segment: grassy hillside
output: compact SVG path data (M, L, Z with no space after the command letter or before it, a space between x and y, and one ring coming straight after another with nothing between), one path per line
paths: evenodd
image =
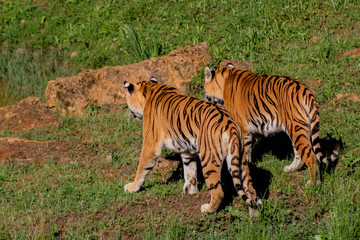
M246 207L238 197L231 198L231 189L227 191L229 198L219 212L212 215L200 214L200 205L209 199L205 184L200 185L201 192L195 196L184 196L181 192L183 181L180 169L174 172L155 171L150 176L141 192L133 194L124 194L123 185L132 180L138 163L142 143L141 122L126 120L123 107L119 106L119 114L110 114L106 107L89 106L87 118L63 117L59 126L17 133L7 130L0 131L0 137L15 136L41 141L54 141L66 149L66 157L50 153L47 161L20 161L10 158L0 162L0 239L17 238L78 238L213 239L353 239L360 239L360 129L360 104L345 98L334 102L337 94L353 93L360 97L360 58L341 54L360 47L360 4L358 0L298 1L279 0L241 1L122 1L54 0L18 1L0 1L0 106L12 104L27 96L38 96L44 101L43 93L47 82L58 77L72 75L84 69L127 64L166 54L175 49L206 40L212 55L212 68L225 58L254 62L254 73L293 76L306 83L316 92L320 106L321 135L326 143L326 135L342 140L343 146L339 163L333 172L323 174L324 182L319 188L305 185L309 177L308 170L286 174L281 170L292 161L292 153L287 149L276 149L277 138L259 142L255 147L257 158L255 172L258 176L258 186L263 189L264 209L262 220L253 224L249 223ZM192 94L202 98L203 70L192 81Z

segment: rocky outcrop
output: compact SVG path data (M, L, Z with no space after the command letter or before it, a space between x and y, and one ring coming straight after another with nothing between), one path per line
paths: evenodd
M100 106L106 104L114 105L124 103L125 92L123 85L124 81L134 83L154 77L158 79L159 83L173 86L184 92L186 83L189 82L199 69L207 65L210 61L210 56L205 42L199 44L172 51L170 54L159 58L152 58L138 63L122 66L106 67L96 70L85 70L74 76L61 78L48 82L45 94L49 107L56 108L63 114L73 113L77 115L81 115L89 103L95 104Z

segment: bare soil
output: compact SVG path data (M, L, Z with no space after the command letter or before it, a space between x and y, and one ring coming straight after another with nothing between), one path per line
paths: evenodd
M45 127L51 125L57 125L59 121L59 116L49 109L46 104L42 103L39 98L35 97L29 97L19 102L19 104L0 108L0 116L2 116L0 119L0 132L5 129L17 132L27 129L34 128L38 128Z

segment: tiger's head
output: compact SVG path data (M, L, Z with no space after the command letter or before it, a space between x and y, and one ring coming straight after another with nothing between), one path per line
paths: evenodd
M146 88L151 87L154 83L157 84L157 80L153 77L152 77L147 81L143 81L136 84L132 84L125 81L124 86L127 91L126 92L126 101L129 109L133 116L138 119L142 119L143 117L144 110L146 103L146 96L147 98L146 91L147 93ZM150 91L147 92L150 93Z
M205 97L206 101L212 101L216 104L219 105L223 105L224 103L223 89L225 84L225 80L229 75L230 70L231 70L235 67L230 63L224 67L220 67L214 70L207 67L205 69L205 81L204 85L205 93Z

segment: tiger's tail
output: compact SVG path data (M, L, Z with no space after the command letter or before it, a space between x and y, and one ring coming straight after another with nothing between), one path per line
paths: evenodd
M320 141L319 134L319 129L320 125L319 120L319 115L317 107L312 107L310 112L309 115L311 123L311 135L312 147L317 159L320 163L324 163L326 166L326 171L329 165L329 164L334 162L338 160L338 156L340 149L340 145L336 143L334 147L333 151L331 155L327 157L323 156L323 154L321 151ZM315 98L314 98L309 101L310 105L315 106L316 106Z
M256 190L254 189L252 179L250 175L250 170L242 149L241 148L241 141L237 135L233 134L230 143L230 148L228 152L227 162L229 171L232 177L233 183L237 193L249 206L249 213L251 221L253 221L259 218L262 205L261 199L257 197Z

